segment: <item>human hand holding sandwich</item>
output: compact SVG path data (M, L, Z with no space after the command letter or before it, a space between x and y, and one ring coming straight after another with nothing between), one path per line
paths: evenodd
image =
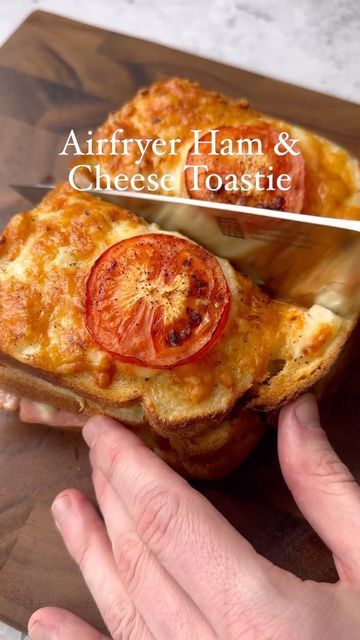
M95 490L104 521L89 500L77 490L64 490L53 503L54 516L68 550L80 568L112 637L116 640L184 640L231 639L268 640L356 639L360 633L360 489L348 470L337 457L320 426L315 400L308 394L282 409L279 422L279 458L285 479L301 511L333 553L340 581L335 585L301 580L260 556L208 501L151 452L136 436L111 419L99 417L89 419L84 429L84 437L89 446ZM34 613L29 622L29 631L32 640L105 640L104 636L69 611L48 607Z

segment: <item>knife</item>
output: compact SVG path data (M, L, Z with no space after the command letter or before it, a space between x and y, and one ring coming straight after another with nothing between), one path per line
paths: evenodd
M91 189L91 193L107 201L128 209L166 230L183 233L221 257L228 259L237 267L279 299L307 306L319 304L342 316L354 318L360 314L360 221L285 212L163 195L125 191ZM37 204L46 193L53 189L55 185L41 184L25 185L11 185L17 193L33 204Z

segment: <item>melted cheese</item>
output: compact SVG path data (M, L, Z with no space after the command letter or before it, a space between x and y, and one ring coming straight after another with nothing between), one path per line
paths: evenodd
M307 358L314 353L318 353L329 341L329 339L336 335L341 325L341 319L329 310L320 305L314 304L302 317L302 327L297 340L291 342L291 348L294 359Z

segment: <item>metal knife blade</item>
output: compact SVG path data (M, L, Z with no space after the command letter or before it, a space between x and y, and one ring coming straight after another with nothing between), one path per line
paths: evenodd
M318 303L345 317L354 317L360 313L360 221L328 218L304 214L298 214L233 205L143 193L97 190L91 189L91 193L142 216L149 222L159 224L163 229L183 233L221 257L229 259L238 268L266 287L277 298L307 306ZM52 189L54 185L12 185L18 193L32 203L37 204L44 195Z

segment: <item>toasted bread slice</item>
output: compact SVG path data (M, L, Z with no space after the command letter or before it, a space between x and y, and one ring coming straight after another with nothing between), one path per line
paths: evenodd
M241 398L248 406L271 410L314 384L335 360L354 324L317 305L310 310L271 300L248 278L237 272L223 259L220 263L232 294L231 312L223 334L209 352L193 362L167 370L145 369L113 359L94 342L84 324L84 300L86 279L93 263L110 245L137 234L159 232L158 228L145 222L129 212L88 194L80 193L64 183L47 196L33 211L17 215L11 220L0 241L0 347L2 359L19 390L20 379L14 370L27 366L32 377L33 391L28 387L30 398L40 394L40 382L34 383L33 378L41 379L55 403L58 388L67 389L67 406L71 411L76 407L115 416L131 424L147 422L156 433L168 437L181 432L192 436L204 432L227 416Z

